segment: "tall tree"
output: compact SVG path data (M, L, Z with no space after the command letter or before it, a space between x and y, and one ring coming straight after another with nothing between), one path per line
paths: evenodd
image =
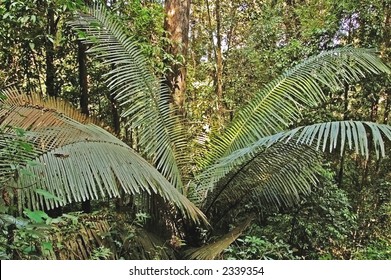
M216 45L215 50L216 64L215 87L215 89L218 101L218 109L220 113L221 116L224 108L222 100L223 96L223 61L222 46L221 21L221 4L220 0L216 0L216 12L215 10L216 18Z
M79 40L78 45L78 62L79 76L80 98L80 104L81 112L87 116L89 116L88 101L88 87L87 72L87 68L86 64L87 60L86 51L86 45L81 43Z
M186 89L186 77L187 73L186 68L187 52L189 41L189 21L191 0L165 0L165 18L164 27L167 33L168 39L171 41L166 51L176 58L180 58L181 63L175 63L167 73L166 75L167 83L171 90L172 102L178 109L180 115L185 115L185 110L184 106L186 97L185 95Z
M47 94L51 96L57 96L55 88L55 76L54 55L54 45L53 41L57 31L57 26L58 18L56 21L55 14L55 8L54 3L50 1L47 8L47 16L46 39L46 82L45 80Z

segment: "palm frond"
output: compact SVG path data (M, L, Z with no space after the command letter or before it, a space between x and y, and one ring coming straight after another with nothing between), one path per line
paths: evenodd
M188 249L185 253L186 259L201 260L211 260L215 259L236 240L251 223L254 217L251 214L247 219L226 234L222 236L217 240L209 244L203 246L199 248Z
M238 209L245 209L245 205L252 205L253 208L261 209L278 209L282 207L291 206L300 201L301 197L310 193L313 186L317 184L318 180L320 162L319 157L316 151L307 146L303 145L299 146L291 143L287 144L278 143L260 153L229 173L220 180L212 190L207 192L207 196L200 207L209 218L213 224L217 224L224 218L235 215Z
M368 158L370 153L369 148L369 142L372 141L377 157L385 156L384 142L383 138L391 140L391 127L387 125L355 121L342 121L336 122L321 123L308 126L304 126L288 131L262 138L246 148L238 150L223 158L200 174L197 178L194 197L199 197L199 201L195 200L196 204L201 205L207 215L215 209L222 211L221 206L226 207L224 213L246 201L252 200L256 203L279 206L284 205L290 205L299 199L299 194L308 193L316 180L318 164L317 150L330 152L337 149L342 153L346 146Z
M80 116L85 123L78 122L70 117L63 112L68 112L70 116L79 116L66 103L57 101L49 97L47 102L37 96L17 95L11 92L5 91L6 98L0 105L0 124L2 131L0 135L1 154L0 165L0 178L8 179L7 183L11 187L19 191L22 205L31 209L36 209L44 206L49 209L69 203L101 198L106 196L113 197L118 197L120 188L129 194L148 193L155 193L162 197L167 203L172 203L186 216L195 221L203 220L204 214L185 197L155 168L124 143L86 118ZM25 130L24 141L35 148L22 153L18 158L14 158L14 153L9 151L8 143L13 139L17 139L13 126ZM34 189L42 188L61 200L50 199L39 195ZM15 161L21 166L15 171ZM33 162L34 164L27 163L26 159Z
M74 28L85 34L84 42L92 45L88 52L103 60L104 64L113 69L105 75L106 82L114 97L125 109L123 116L129 118L129 124L132 128L136 128L140 137L139 141L140 147L147 156L170 182L181 191L183 187L180 168L186 160L186 154L182 151L186 149L186 143L183 132L178 124L179 120L170 108L170 96L168 90L159 79L155 78L148 68L136 42L127 36L124 28L118 20L105 9L103 5L97 5L88 9L88 14L79 13L70 24Z
M324 90L337 90L343 88L343 84L356 82L361 78L371 74L390 73L389 69L377 56L374 50L358 49L349 47L345 48L327 51L308 59L289 70L273 81L255 95L253 99L244 107L240 110L222 136L215 138L212 142L212 146L203 163L204 168L216 161L221 157L227 156L236 150L244 148L260 139L287 129L299 116L302 108L316 105L325 100Z

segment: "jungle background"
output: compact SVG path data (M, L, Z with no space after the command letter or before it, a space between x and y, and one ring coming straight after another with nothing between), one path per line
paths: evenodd
M136 42L146 60L147 67L158 77L163 77L171 95L171 102L177 109L176 113L185 123L183 132L185 136L188 150L188 164L183 173L191 177L196 171L212 138L224 130L233 119L236 111L247 104L256 91L281 74L301 61L324 51L346 46L375 49L385 64L391 65L391 0L366 1L302 0L183 0L150 1L132 0L110 0L103 3L126 28L126 35ZM391 201L390 144L386 143L386 156L379 160L374 153L367 158L347 151L343 153L328 153L322 161L318 184L297 203L284 207L268 207L255 212L249 211L252 202L248 202L222 233L232 230L236 237L219 254L204 258L234 259L391 259ZM137 129L128 129L122 116L123 109L114 98L102 77L112 69L99 58L89 55L90 46L78 40L85 34L75 31L69 23L75 14L93 1L69 0L0 0L0 88L17 87L20 92L61 98L84 114L100 120L110 132L141 154ZM195 241L191 237L180 235L186 224L175 227L164 234L154 231L153 210L134 207L141 201L125 196L73 203L53 209L21 209L2 177L0 209L1 216L0 253L2 259L150 259L203 258L194 254L194 247L209 244L213 247L213 236L200 229L195 234L202 237ZM389 73L365 78L356 83L348 84L341 90L328 93L326 102L304 110L294 126L336 120L363 120L390 125L391 82ZM18 136L13 142L15 152L32 149L24 139L26 131L14 127ZM57 199L56 195L39 188L36 193L47 199ZM155 199L155 206L161 206L161 200ZM235 232L237 224L244 225ZM242 220L244 213L248 219Z

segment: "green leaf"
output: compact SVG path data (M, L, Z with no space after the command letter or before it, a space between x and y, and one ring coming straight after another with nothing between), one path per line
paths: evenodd
M42 247L44 250L51 251L53 250L53 246L51 242L42 242Z
M20 174L22 174L28 177L32 178L36 176L34 173L29 170L25 168L23 168L19 170Z
M54 38L52 38L54 37L50 35L46 35L46 37L50 42L54 44L55 42Z
M89 27L99 29L97 30L101 29L101 24L98 20L94 20L89 22Z
M39 163L35 161L31 160L27 160L26 163L27 165L32 167L40 165L39 164Z
M49 217L45 212L38 210L34 211L28 210L30 209L25 209L23 213L31 220L36 223L44 223L44 219L50 218Z
M318 162L316 150L324 152L339 149L342 153L347 147L368 158L370 153L368 146L370 138L373 143L373 148L378 156L385 156L384 145L385 139L391 140L391 126L369 122L349 121L340 121L315 124L296 128L263 138L222 158L199 174L196 178L194 199L204 210L207 215L216 205L220 205L219 211L224 213L227 207L240 206L239 202L254 201L256 205L261 204L273 205L279 207L283 205L288 206L297 202L302 194L310 193L311 188L317 181Z
M77 35L79 39L86 39L87 37L87 33L81 30L77 30Z
M23 251L25 254L29 254L33 252L35 252L36 249L34 245L26 247L23 249Z
M19 142L20 147L21 147L27 152L32 152L34 149L33 145L29 143L23 142Z
M24 129L16 127L14 127L14 130L17 136L20 137L24 137L26 133L26 131Z
M70 219L72 221L72 225L77 225L78 223L78 217L70 214L63 214L63 217Z
M31 50L34 50L35 48L35 44L33 42L29 42L29 46Z
M34 190L37 194L41 195L46 199L51 199L56 200L61 202L63 200L58 197L47 191L42 189L34 189Z

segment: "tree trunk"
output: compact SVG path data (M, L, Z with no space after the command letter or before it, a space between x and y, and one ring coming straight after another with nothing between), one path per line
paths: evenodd
M189 40L188 36L189 32L189 21L191 0L165 0L165 10L166 16L165 18L164 27L167 32L167 36L171 43L168 47L166 51L176 58L181 57L183 58L180 64L171 65L171 71L166 74L167 83L171 91L171 103L178 109L178 113L183 116L185 115L185 107L186 77L187 73L186 69L187 53Z
M117 101L115 100L114 96L109 93L108 94L107 96L110 101L111 110L112 118L112 125L114 132L118 137L120 133L120 116L117 105ZM127 140L129 140L128 137Z
M86 64L87 60L86 51L86 45L79 41L78 42L78 63L79 77L80 99L80 104L81 112L87 116L89 116L89 112L88 105L89 102L88 97L88 90L87 69ZM91 213L91 204L90 200L87 200L82 202L82 211L86 213Z
M86 59L87 61L86 52L86 47L82 42L78 41L78 59L79 77L80 99L80 104L81 112L86 115L89 116L88 101L88 87L87 74Z
M223 117L224 108L222 100L223 92L223 65L222 50L221 27L221 12L220 0L216 0L216 54L215 52L216 58L216 63L215 90L216 92L218 109L220 117Z
M50 96L57 96L55 89L55 85L54 81L55 77L54 54L54 45L50 38L54 38L56 33L56 24L55 17L54 8L51 2L48 7L47 13L46 40L46 82L45 80L46 88L46 93Z

